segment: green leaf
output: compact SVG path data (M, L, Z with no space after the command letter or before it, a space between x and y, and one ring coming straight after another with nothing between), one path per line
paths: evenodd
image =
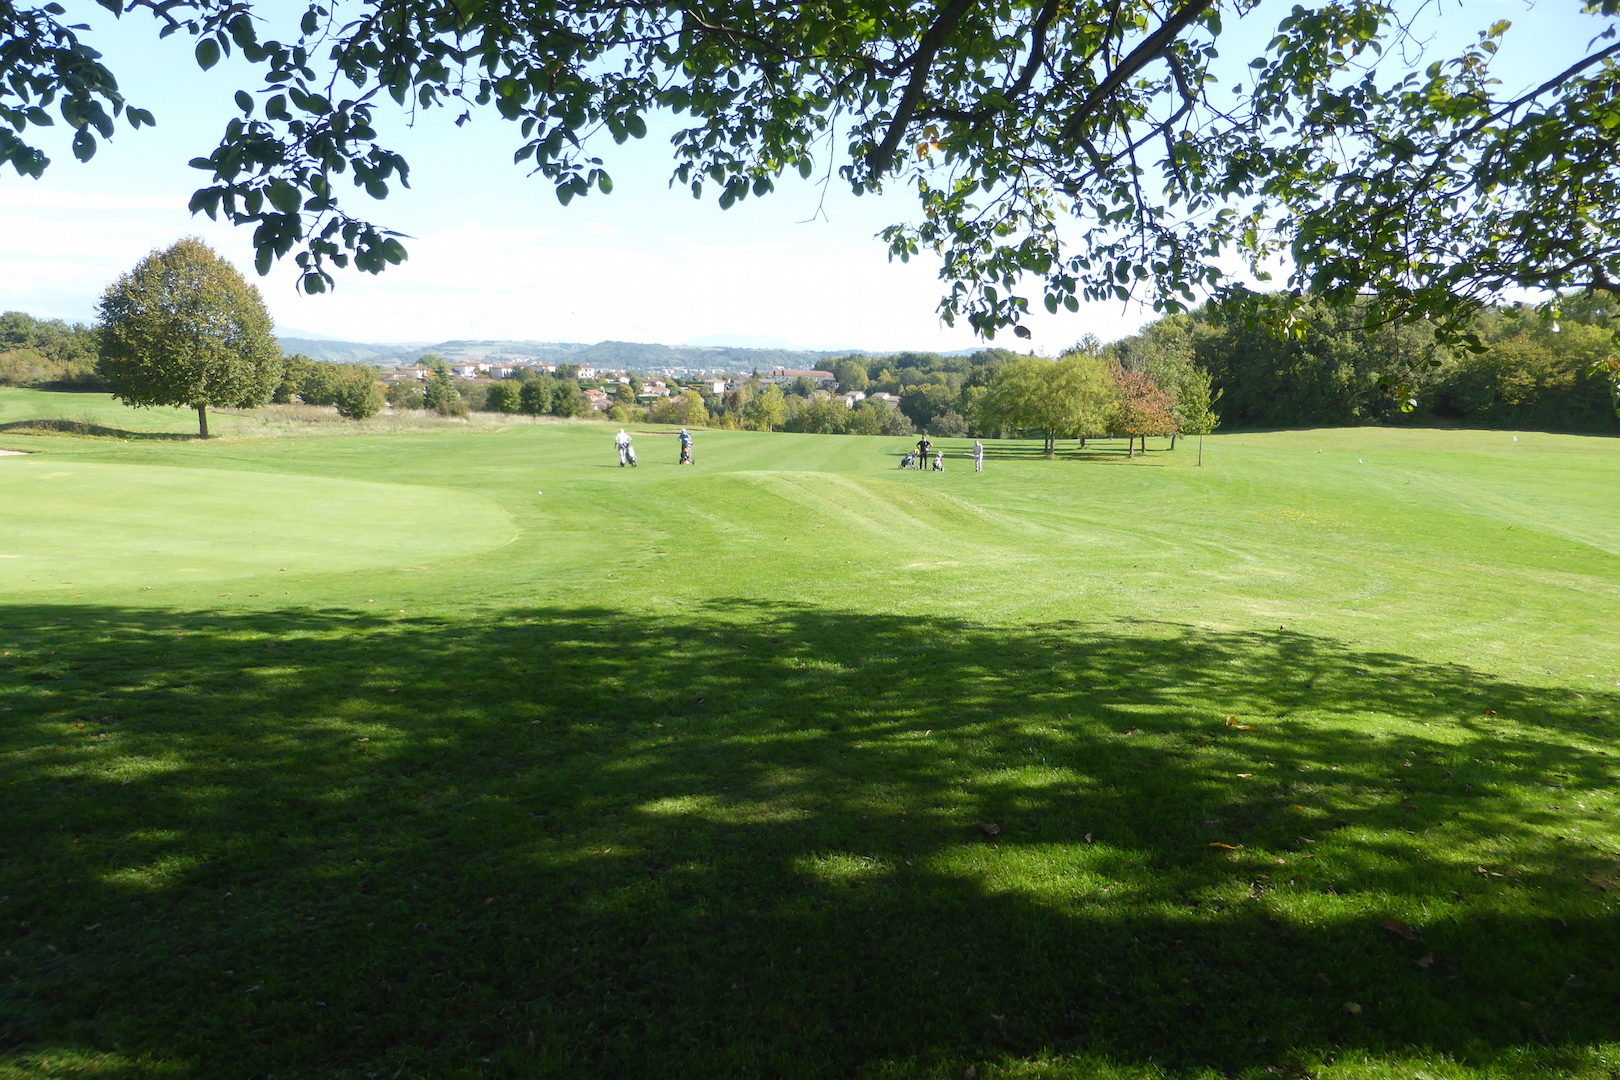
M245 90L237 90L234 96L234 100L238 108L246 115L251 115L254 108L254 103L252 97Z
M81 129L75 135L72 141L72 152L77 159L82 162L89 161L95 154L97 147L96 138L86 129Z
M218 43L214 38L208 37L199 41L195 49L195 56L198 64L203 70L207 70L215 66L220 58L220 48Z
M270 181L266 193L271 204L280 212L286 214L293 214L298 212L301 200L299 191L292 184L281 178L277 178Z

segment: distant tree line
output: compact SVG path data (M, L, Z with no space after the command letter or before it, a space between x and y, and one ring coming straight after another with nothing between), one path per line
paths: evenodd
M311 405L335 407L340 415L352 419L366 419L380 412L384 403L383 393L379 388L377 370L367 365L313 360L300 354L283 357L280 378L271 397L272 403L285 404L299 402Z
M1618 427L1611 381L1616 355L1614 303L1586 295L1565 299L1557 320L1523 306L1487 308L1472 324L1476 346L1439 349L1421 326L1367 326L1367 312L1357 305L1335 308L1319 302L1308 307L1309 330L1303 337L1281 340L1260 330L1221 324L1208 311L1162 319L1116 347L1126 351L1136 343L1190 350L1196 366L1209 374L1227 428L1272 428L1387 423L1529 428L1569 431L1615 431ZM1390 393L1389 382L1399 379L1407 394ZM1413 407L1403 411L1408 393Z
M598 387L610 396L605 416L614 421L834 434L909 435L921 429L942 437L1041 436L1050 452L1058 439L1124 435L1135 441L1214 430L1385 423L1614 431L1617 424L1611 385L1620 315L1603 297L1567 297L1556 321L1523 306L1492 307L1474 321L1474 345L1440 350L1421 326L1369 325L1365 309L1316 303L1305 307L1307 331L1289 339L1221 320L1208 309L1161 318L1135 335L1106 345L1089 336L1054 360L997 349L952 356L923 352L845 356L826 365L836 378L836 394L804 378L782 386L755 375L713 395L706 384L679 386L643 405L641 379L580 384L578 367L560 366L554 375L525 366L506 379L456 379L440 357L423 358L433 372L427 381L395 380L383 391L376 368L316 360L297 354L283 358L270 400L335 407L344 416L366 418L388 405L458 416L475 411L562 417L599 416L584 391ZM98 328L9 311L0 316L0 385L85 390L109 388L98 362ZM1389 387L1397 376L1412 399L1410 411ZM850 407L846 395L867 394Z
M400 380L389 384L386 400L396 408L425 409L447 416L465 416L470 412L490 412L536 416L583 417L595 414L577 378L551 374L529 368L519 368L509 379L456 379L442 357L429 354L419 362L430 370L426 381Z
M1130 348L1106 347L1090 336L1055 360L990 348L963 357L911 352L874 357L848 356L830 365L838 393L831 393L802 378L783 387L753 379L732 388L709 405L711 425L835 434L906 435L922 430L941 437L995 437L1011 434L1041 435L1050 454L1059 438L1085 439L1109 434L1129 436L1133 450L1137 439L1210 431L1215 423L1210 376L1196 367L1189 348L1137 343Z
M98 343L96 328L88 325L57 320L41 320L21 312L11 311L0 314L0 385L65 390L100 390L106 387L97 371Z

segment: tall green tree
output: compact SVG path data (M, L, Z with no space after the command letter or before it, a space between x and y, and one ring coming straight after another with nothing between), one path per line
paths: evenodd
M1107 364L1096 355L1074 354L1058 361L1035 357L1025 357L1002 365L979 406L979 427L988 430L1042 430L1045 454L1051 457L1059 437L1085 437L1105 433L1116 403L1115 387Z
M522 388L520 383L514 380L501 380L493 383L489 388L486 398L486 406L490 411L508 414L520 413L522 406Z
M550 375L542 374L537 377L523 381L520 392L520 408L523 413L536 416L550 412L556 382Z
M1213 408L1215 396L1210 375L1196 364L1189 317L1185 315L1170 315L1151 324L1139 334L1112 345L1111 350L1125 370L1146 372L1169 397L1175 424L1170 434L1172 450L1178 434L1198 435L1212 432L1219 420Z
M590 403L583 393L578 383L570 379L558 379L552 395L550 410L553 415L561 417L577 417L586 416L591 413Z
M748 425L752 430L763 431L772 431L784 424L786 406L783 393L778 385L774 384L767 384L746 403L743 414Z
M431 372L424 389L424 403L426 408L447 416L465 414L466 407L447 363L437 356L428 355L422 358L421 362L430 366Z
M267 403L281 375L281 355L273 333L273 324L257 289L200 239L185 238L166 250L152 252L108 288L99 302L99 370L114 395L131 406L173 405L196 409L201 437L208 438L208 407L249 408Z

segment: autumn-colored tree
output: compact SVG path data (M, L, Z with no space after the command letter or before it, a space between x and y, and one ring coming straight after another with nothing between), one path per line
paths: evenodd
M197 410L200 437L208 438L208 407L251 408L267 403L281 378L281 352L273 334L273 324L257 288L247 283L234 267L197 238L186 238L164 251L153 251L107 289L99 304L99 371L117 398L134 407L164 405L188 407Z
M1117 395L1117 401L1114 428L1128 438L1129 455L1134 456L1135 442L1140 437L1145 454L1147 436L1168 437L1178 430L1174 401L1147 371L1131 371L1115 361L1113 374Z

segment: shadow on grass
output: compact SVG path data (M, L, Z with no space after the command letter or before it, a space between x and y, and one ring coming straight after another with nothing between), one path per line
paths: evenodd
M194 433L156 432L133 431L81 421L62 419L27 419L0 424L0 432L51 434L66 434L86 436L111 437L120 439L150 441L191 441L201 437Z
M1138 448L1133 456L1128 452L1125 439L1089 439L1083 448L1076 440L1059 440L1052 458L1047 458L1040 440L1020 439L983 439L986 461L1084 460L1089 461L1142 460L1157 456L1170 449L1168 440L1156 440L1147 453ZM945 450L947 461L954 462L963 457L971 457L972 440L942 438L934 442L935 448ZM902 458L912 447L887 450L887 454L897 459Z
M961 1076L967 1064L1046 1060L1092 1075L1302 1075L1338 1054L1443 1055L1525 1076L1583 1063L1620 1035L1620 933L1599 885L1616 886L1614 856L1552 832L1616 779L1591 700L1294 633L1213 633L1175 625L1055 625L1009 629L736 600L676 617L537 608L444 622L317 611L200 615L85 606L0 607L0 818L5 824L0 907L11 934L0 1055L113 1062L104 1069L177 1075Z

